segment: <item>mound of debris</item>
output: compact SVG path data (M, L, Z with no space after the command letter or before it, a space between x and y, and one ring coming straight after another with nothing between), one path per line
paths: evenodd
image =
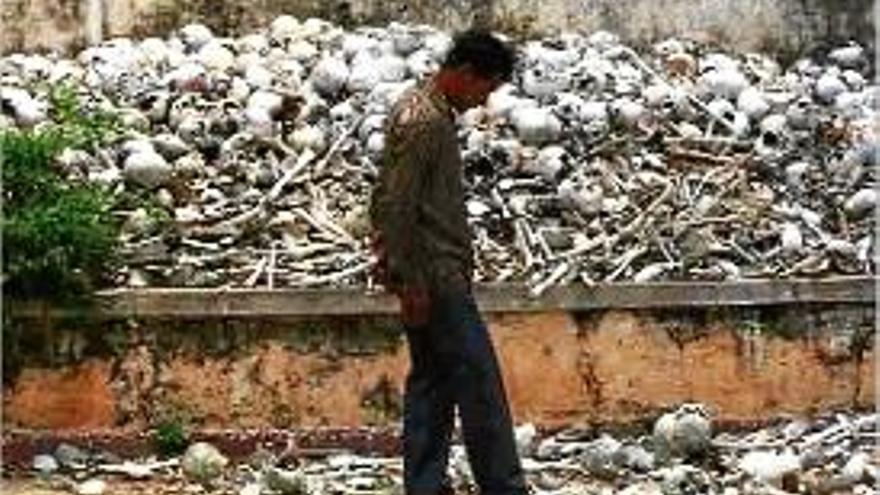
M868 80L870 65L864 50L855 44L835 48L819 60L801 59L787 69L759 53L734 54L683 39L667 39L641 55L608 31L586 35L571 34L520 43L515 82L494 92L486 106L461 115L460 136L466 161L467 208L476 244L476 281L527 283L536 295L554 284L666 280L725 280L874 273L872 231L876 194L878 86ZM397 24L348 30L322 20L282 16L262 31L233 39L217 35L201 24L187 25L163 39L113 39L81 51L75 59L19 54L0 58L0 128L40 126L52 117L46 93L53 84L71 84L85 107L117 110L127 130L117 142L100 150L66 150L58 164L69 177L154 199L168 214L171 223L159 222L143 208L116 212L125 219L123 265L115 277L119 286L164 286L307 287L370 286L367 204L380 162L385 118L395 97L436 70L451 42L450 35L427 26Z
M772 495L788 493L871 494L880 478L880 465L875 446L879 416L837 413L814 419L792 418L760 430L735 433L714 433L711 414L700 404L685 404L659 417L651 433L617 437L589 428L571 428L542 438L532 424L517 427L517 440L528 482L536 495L624 494L629 495ZM237 495L282 494L287 495L374 494L389 495L402 493L402 462L400 457L389 458L357 455L340 450L319 455L285 455L260 447L240 464L232 463L214 446L204 442L192 444L181 458L135 460L122 460L109 453L92 453L64 443L51 452L34 457L32 469L46 484L77 493L101 494L109 487L132 482L161 484L163 493L211 493ZM447 473L458 493L473 493L475 486L463 445L455 444Z

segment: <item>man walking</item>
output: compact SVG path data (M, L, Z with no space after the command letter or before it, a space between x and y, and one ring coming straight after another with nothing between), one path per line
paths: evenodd
M512 49L493 35L480 31L468 31L457 36L440 70L430 80L403 95L390 114L386 130L386 142L380 176L371 198L370 213L375 232L374 248L378 258L377 274L389 290L399 297L412 363L405 387L404 408L404 484L407 495L437 495L453 493L445 479L456 405L460 416L465 447L471 467L482 495L524 495L527 491L513 436L513 425L494 348L471 293L473 255L465 205L462 165L454 119L459 112L484 104L489 94L512 76L515 59Z

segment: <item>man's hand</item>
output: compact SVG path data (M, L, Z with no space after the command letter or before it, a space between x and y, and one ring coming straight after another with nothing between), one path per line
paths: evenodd
M376 281L384 286L387 291L398 296L401 308L401 318L405 325L412 327L417 327L426 324L429 318L431 302L427 289L421 287L403 286L392 281L389 271L387 252L380 233L373 233L371 240L371 249L376 261L372 269L372 274Z
M397 293L399 297L401 306L401 317L404 324L409 327L419 327L425 325L429 320L431 309L431 299L427 289L419 287L402 287Z

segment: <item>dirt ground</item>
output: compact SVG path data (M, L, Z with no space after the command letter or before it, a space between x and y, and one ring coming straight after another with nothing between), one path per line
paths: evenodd
M183 494L206 493L197 487L189 486L173 480L124 481L101 478L108 483L103 495L122 495ZM72 484L56 480L49 481L33 478L16 478L14 479L3 479L0 483L0 494L7 495L68 495L76 493Z

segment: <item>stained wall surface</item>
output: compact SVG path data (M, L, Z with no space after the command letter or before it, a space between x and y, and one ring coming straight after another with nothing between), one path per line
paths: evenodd
M408 348L393 320L349 317L305 320L174 320L97 322L23 322L4 330L4 422L8 427L32 429L94 428L143 428L169 417L203 428L392 426L400 422L403 386L408 366ZM649 419L683 402L697 401L708 405L720 421L761 421L783 414L800 414L854 407L871 408L875 395L873 307L840 305L828 307L783 307L759 309L605 310L576 314L561 312L486 315L497 348L516 421L549 427L596 422L629 422Z

